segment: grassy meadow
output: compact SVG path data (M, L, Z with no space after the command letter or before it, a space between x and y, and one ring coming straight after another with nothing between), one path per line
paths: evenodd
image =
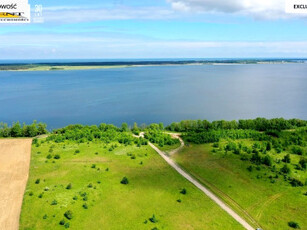
M276 230L293 229L288 226L288 222L293 221L299 224L301 229L307 229L307 221L306 217L307 209L307 191L306 186L302 186L292 187L282 174L278 173L284 164L282 160L286 154L290 154L291 163L287 164L291 171L287 177L294 177L303 181L307 176L306 170L299 170L295 168L301 157L286 151L278 153L273 149L265 153L273 159L273 168L265 165L257 165L251 164L247 157L242 152L235 154L231 151L225 151L225 148L229 141L224 139L214 144L210 143L204 144L190 144L174 156L176 162L201 182L211 189L214 193L220 197L247 220L251 223L255 223L264 229L272 229ZM238 145L245 146L250 149L257 143L262 145L261 141L254 141L246 139L231 141Z
M208 198L173 170L147 145L126 145L115 142L106 143L96 139L84 143L68 140L58 143L42 139L33 144L29 179L24 198L21 215L20 226L21 230L40 229L126 229L208 229L244 229ZM128 184L122 184L121 181L125 176L128 180ZM180 192L186 188L186 195Z

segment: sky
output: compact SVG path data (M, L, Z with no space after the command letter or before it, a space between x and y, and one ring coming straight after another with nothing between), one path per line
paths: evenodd
M285 14L285 0L150 0L51 0L28 0L34 13L34 4L42 4L44 23L16 24L0 24L0 59L122 59L135 58L139 59L162 58L307 58L307 14Z

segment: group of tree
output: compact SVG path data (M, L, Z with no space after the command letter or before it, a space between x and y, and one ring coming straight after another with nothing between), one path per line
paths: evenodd
M35 137L35 136L44 134L48 133L47 129L47 125L43 123L37 123L35 120L33 123L28 125L24 123L21 126L20 122L17 122L13 123L10 127L8 124L0 122L0 137Z
M146 139L151 142L157 144L161 147L162 147L165 145L171 145L178 144L179 142L179 140L171 137L170 135L163 132L159 129L147 129L144 135L145 139Z
M298 119L291 119L287 120L282 118L267 119L263 118L255 118L257 119L238 120L228 121L222 120L210 122L206 120L185 120L178 122L173 123L166 127L167 130L179 132L201 132L211 130L223 130L236 129L264 131L275 130L284 130L307 126L307 121Z
M51 140L57 142L63 142L66 140L76 141L77 142L82 143L95 140L99 140L103 142L108 143L115 141L123 144L128 145L141 142L142 144L146 144L131 135L128 125L124 123L121 128L115 126L110 124L101 123L99 126L94 125L90 125L92 126L76 124L78 125L70 125L66 127L54 130L53 130L52 134L48 136L47 140Z

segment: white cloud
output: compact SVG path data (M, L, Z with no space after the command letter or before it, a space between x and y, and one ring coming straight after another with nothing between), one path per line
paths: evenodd
M192 11L201 13L204 12L217 13L215 12L238 14L247 16L251 16L255 18L266 19L275 19L295 17L292 15L285 13L285 0L167 0L171 5L174 10L187 12L188 11ZM300 16L294 15L297 17L302 17Z
M46 22L57 22L70 23L86 22L108 20L118 20L141 19L164 19L171 18L175 17L175 13L172 9L168 9L159 7L130 7L122 6L111 8L99 8L68 7L62 6L64 7L48 7L44 8L44 17Z
M303 41L255 42L237 42L225 41L221 42L209 41L183 41L147 39L118 37L111 34L45 34L25 34L15 33L17 34L0 35L1 44L0 42L1 58L5 56L5 59L27 58L31 59L50 58L203 58L226 57L230 58L259 57L307 57L307 41Z

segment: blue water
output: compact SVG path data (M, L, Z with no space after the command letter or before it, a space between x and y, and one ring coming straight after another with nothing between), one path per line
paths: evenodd
M136 67L130 68L70 71L24 72L0 71L0 120L9 123L14 121L29 122L36 120L46 122L49 128L55 128L74 123L88 124L111 123L118 125L124 122L140 124L144 123L161 122L168 123L185 119L201 119L214 120L223 119L227 120L262 117L270 118L277 117L307 119L307 64L265 64L263 65L218 65L184 66Z

